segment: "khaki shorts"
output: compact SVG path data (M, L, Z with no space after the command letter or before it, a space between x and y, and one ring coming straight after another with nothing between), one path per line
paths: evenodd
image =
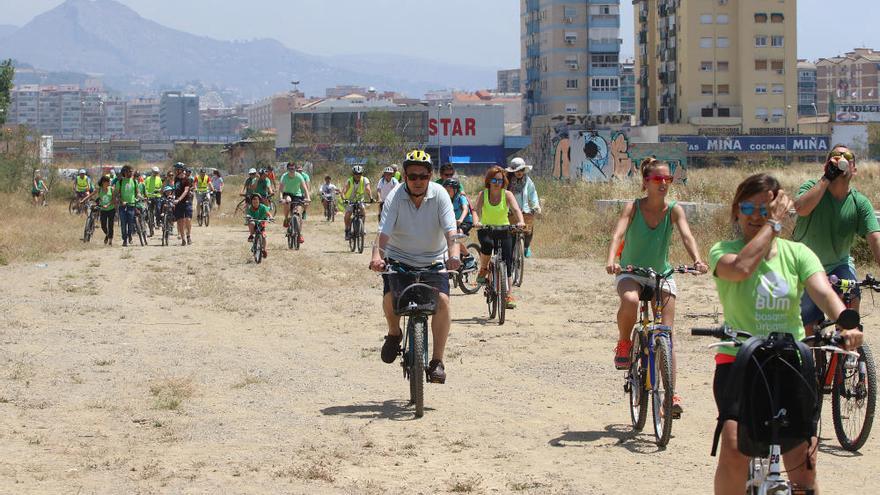
M653 287L655 282L650 278L629 273L618 274L615 280L615 287L619 287L620 281L628 279L633 280L643 287L648 286ZM670 278L664 281L661 290L672 295L673 297L677 297L677 287L674 279Z

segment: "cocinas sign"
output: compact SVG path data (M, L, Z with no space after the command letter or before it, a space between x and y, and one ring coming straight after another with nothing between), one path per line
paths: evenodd
M687 144L689 153L756 153L779 152L827 152L830 145L830 138L826 136L735 136L717 137L695 136L660 136L660 142L682 142Z

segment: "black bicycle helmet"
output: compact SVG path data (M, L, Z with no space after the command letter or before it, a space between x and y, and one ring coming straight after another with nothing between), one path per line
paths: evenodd
M443 180L442 185L444 187L451 187L455 189L456 190L460 190L461 186L461 185L458 179L454 178L448 178Z

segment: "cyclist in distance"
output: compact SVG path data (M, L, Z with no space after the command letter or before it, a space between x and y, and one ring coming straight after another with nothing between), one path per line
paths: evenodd
M798 305L805 290L824 312L837 318L846 307L832 289L819 258L805 245L779 238L792 203L776 179L766 174L756 174L745 179L737 188L731 208L731 218L738 235L736 239L718 242L710 249L709 262L723 310L725 326L757 335L767 335L772 332L791 333L797 341L806 337ZM737 417L722 417L722 412L731 409L724 401L726 388L734 386L730 380L737 347L720 347L717 354L713 390L719 413L719 421L723 421L720 449L714 483L716 494L741 495L748 476L748 458L737 449ZM817 440L814 435L809 445L803 443L782 456L790 480L802 488L818 490L816 480ZM853 349L862 344L862 333L858 330L841 331L848 349Z
M46 203L49 190L43 179L40 171L35 171L32 183L32 197L34 206L37 206L41 204L45 205Z
M306 172L304 167L302 163L296 164L296 171L301 174L304 178L309 191L313 190L312 189L310 178L310 175ZM308 202L302 206L302 219L305 220L307 216Z
M367 198L373 198L371 186L369 179L364 176L364 167L360 165L354 165L351 170L352 174L347 180L344 188L342 194L343 199L353 203L358 202L362 202ZM345 237L347 241L350 238L351 218L355 205L350 204L346 205L344 220L345 226Z
M414 150L407 154L403 165L404 185L395 189L386 200L385 211L380 222L378 239L373 248L370 269L382 273L386 268L386 261L414 268L426 268L445 262L447 269L456 270L460 266L459 247L454 238L457 230L451 201L442 186L431 182L432 166L430 155L421 150ZM445 383L446 375L443 358L451 322L449 299L449 282L447 273L437 273L423 276L421 281L436 288L440 292L437 311L432 318L431 326L433 337L432 357L427 370L429 381L433 383ZM383 308L388 327L388 331L381 353L382 362L393 363L397 356L402 336L399 316L395 315L388 277L383 275Z
M222 192L224 184L224 180L219 170L214 169L211 180L212 185L214 193L214 200L218 208L221 206Z
M474 225L479 229L482 225L489 226L505 226L510 225L510 217L514 218L516 227L521 228L525 226L521 211L512 193L506 189L508 184L507 175L502 167L495 165L488 170L484 178L484 189L478 196L472 212ZM480 266L477 281L484 284L487 280L489 260L492 254L494 244L492 236L503 236L501 240L502 258L507 268L508 280L507 300L505 302L507 309L516 309L516 303L513 294L512 274L513 254L513 239L510 231L502 234L478 230L478 238L480 245Z
M435 180L435 182L442 185L444 180L456 177L456 172L453 164L447 163L441 166L439 170L439 178Z
M526 258L531 257L531 252L530 245L532 241L534 220L535 215L540 214L541 209L537 192L534 183L527 174L531 171L532 167L526 164L522 158L516 157L511 161L511 165L507 168L509 183L508 188L514 195L523 213L524 220L526 224L526 230L523 236L524 254Z
M296 171L293 162L287 164L287 171L280 178L280 188L282 198L291 202L284 202L284 209L285 214L284 223L284 228L289 227L290 215L292 207L291 201L296 201L304 203L310 200L310 193L308 185L304 177L300 172ZM301 232L298 240L299 244L305 242ZM302 232L302 224L300 227Z
M382 177L377 182L377 189L379 205L379 217L381 217L384 202L391 192L399 183L393 176L395 171L389 166L384 169Z
M842 280L856 280L857 276L851 251L857 235L866 239L876 262L880 263L880 228L870 200L851 185L858 172L855 155L845 145L835 145L827 156L822 177L809 180L802 184L794 204L798 217L792 238L810 248L818 257L828 275L835 275ZM801 301L801 315L807 334L812 335L814 326L822 321L825 316L807 293ZM858 310L860 291L858 285L854 289L853 309Z
M73 187L76 198L81 200L95 190L90 178L84 169L80 169L77 176L74 179Z
M214 191L210 176L209 176L204 168L200 168L198 175L195 178L195 188L200 208L203 201L208 201L207 197L208 193ZM209 202L209 208L211 206Z
M263 222L273 217L272 216L269 207L264 204L262 204L263 200L257 193L250 196L250 204L245 213L249 220L248 219L249 234L248 241L253 241L255 233L255 228L256 222ZM267 242L263 243L262 257L267 258ZM266 234L266 229L263 229L262 234L265 240Z
M102 231L105 235L104 244L112 246L116 209L113 199L114 199L113 189L109 176L102 176L98 182L98 188L81 200L79 204L83 204L93 198L96 198L96 206L100 212L100 223Z
M459 234L468 235L473 227L473 217L468 199L461 191L461 186L459 180L455 178L446 178L442 184L450 197L452 203L458 231ZM468 268L475 266L476 260L465 250L461 251L461 264Z
M162 194L163 182L159 168L154 165L151 170L151 175L146 178L144 182L144 187L145 195L149 203L149 207L157 219L159 215L159 200Z
M257 170L254 168L250 168L248 172L248 176L243 184L242 193L245 197L249 198L249 196L255 194L258 179Z
M329 206L331 208L336 208L334 201L335 195L339 193L339 189L336 185L332 183L332 177L328 175L324 179L324 183L321 185L320 192L322 198L322 202L325 208Z
M631 333L638 317L640 291L646 286L653 287L654 283L650 278L631 273L624 273L627 267L634 266L653 269L662 275L672 269L668 256L673 226L677 227L684 246L694 263L694 267L702 273L708 272L708 265L702 261L697 243L691 232L683 208L674 201L667 201L667 195L673 180L668 164L649 157L641 162L642 188L646 195L625 206L617 222L610 244L606 266L606 273L616 275L615 284L621 302L617 314L618 342L615 350L614 365L619 370L626 370L630 367ZM677 290L675 282L670 276L662 290L665 302L662 313L662 324L673 328ZM676 414L682 413L681 397L676 393L673 397L673 407ZM676 352L672 347L672 367L674 384L676 369ZM619 263L614 259L620 255Z
M393 171L393 176L399 183L402 182L402 177L401 173L398 168L400 168L398 164L392 164L391 166L394 172Z
M193 212L192 203L192 197L193 183L191 178L187 176L186 169L182 163L178 163L174 166L177 173L177 179L174 184L175 190L174 211L174 215L177 225L178 232L183 246L191 245L191 239L192 217Z
M274 194L274 189L272 185L272 181L268 178L268 173L266 169L259 169L259 176L255 181L253 192L261 196L263 204L268 205L270 196Z

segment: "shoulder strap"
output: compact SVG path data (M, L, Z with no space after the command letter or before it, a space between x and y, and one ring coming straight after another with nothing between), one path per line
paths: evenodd
M711 454L714 458L716 454L724 422L729 419L736 418L738 415L739 405L741 397L742 382L745 370L755 350L763 344L764 338L752 337L745 342L738 350L737 355L729 376L728 382L721 393L721 402L725 407L720 411L715 431L713 435L713 440Z

